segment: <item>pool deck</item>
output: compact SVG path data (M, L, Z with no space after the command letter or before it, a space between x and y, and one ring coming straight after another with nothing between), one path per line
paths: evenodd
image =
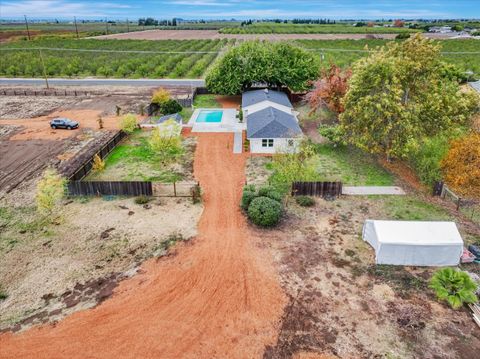
M195 110L186 126L188 127L192 127L192 133L195 132L240 132L246 129L245 123L239 123L237 117L237 110L233 109L211 108L201 108ZM201 111L223 111L222 122L203 122L197 123L196 120Z

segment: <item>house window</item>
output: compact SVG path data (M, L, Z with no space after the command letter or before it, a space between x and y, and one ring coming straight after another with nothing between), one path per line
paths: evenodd
M293 147L294 145L294 140L290 139L288 141L288 145L289 147Z
M274 141L273 139L262 139L262 147L273 147Z

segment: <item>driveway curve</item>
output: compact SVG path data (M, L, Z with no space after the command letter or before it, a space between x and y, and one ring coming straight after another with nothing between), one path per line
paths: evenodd
M204 191L205 208L200 221L198 238L192 243L179 245L176 255L158 261L151 260L142 265L143 273L120 283L112 297L94 309L78 312L53 325L45 325L15 334L8 333L0 336L0 358L182 358L260 358L266 345L276 340L278 322L286 301L267 253L255 245L255 239L238 207L244 177L245 155L232 154L233 134L199 134L194 171Z

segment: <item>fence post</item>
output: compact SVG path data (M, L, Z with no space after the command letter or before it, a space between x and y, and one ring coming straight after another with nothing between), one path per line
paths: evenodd
M174 180L173 184L174 192L174 197L178 196L176 194L176 183Z

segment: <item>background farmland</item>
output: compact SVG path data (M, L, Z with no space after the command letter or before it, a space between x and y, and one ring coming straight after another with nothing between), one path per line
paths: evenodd
M234 46L237 40L164 40L158 41L136 40L125 40L65 39L52 38L4 43L0 48L0 76L11 77L43 77L42 55L45 65L45 70L48 76L63 77L85 77L89 76L119 78L201 78L219 54L230 46ZM343 67L349 66L361 57L368 55L369 51L386 44L392 40L364 39L362 40L296 40L292 42L317 54L321 60L322 66L326 67L332 62ZM480 41L472 39L462 40L441 40L442 52L445 60L457 66L463 71L472 71L478 78L480 74Z

